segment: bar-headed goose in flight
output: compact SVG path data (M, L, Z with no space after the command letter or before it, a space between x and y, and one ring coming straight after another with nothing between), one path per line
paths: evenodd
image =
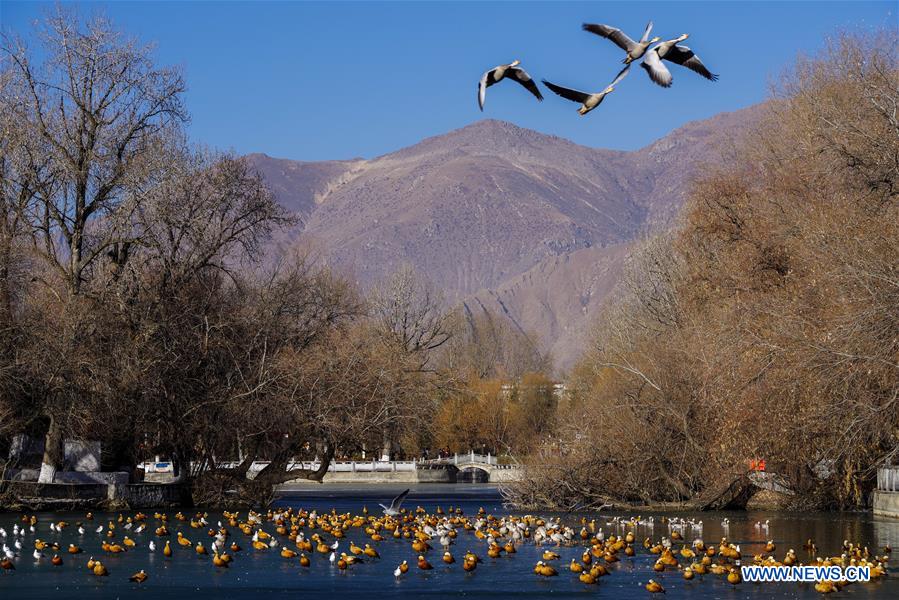
M392 500L391 504L389 507L382 504L378 504L383 508L383 513L387 516L396 516L400 514L400 508L405 498L409 493L411 489L406 489Z
M647 25L643 34L639 42L636 42L619 29L608 25L583 23L582 29L608 39L609 39L621 48L627 53L623 63L628 64L641 58L651 44L660 41L661 37L648 38L653 26L651 20Z
M479 82L478 87L478 103L482 112L485 102L487 88L499 82L505 78L510 78L523 86L536 97L538 101L542 101L543 97L536 84L525 70L519 67L520 61L516 60L509 64L500 65L484 73Z
M690 34L683 34L675 39L665 41L659 44L646 53L641 65L647 72L651 80L661 86L666 88L672 85L673 77L662 61L666 60L685 67L712 81L718 80L718 75L711 73L689 47L676 44L688 38Z
M572 101L581 103L582 105L578 110L579 114L583 116L598 106L608 94L614 91L615 87L629 72L630 67L629 65L623 69L609 85L600 92L592 93L583 92L556 85L544 79L543 82L548 88L558 95Z

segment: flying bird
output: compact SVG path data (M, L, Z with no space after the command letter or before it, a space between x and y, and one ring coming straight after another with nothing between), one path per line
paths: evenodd
M479 82L478 87L478 103L481 111L483 111L486 97L486 89L506 78L510 78L520 84L536 97L538 101L542 101L543 97L539 89L528 73L523 69L519 67L520 61L515 59L512 63L498 66L484 73Z
M603 24L597 24L583 23L582 30L590 32L610 40L626 52L626 56L623 60L624 64L628 64L642 57L650 45L661 40L659 37L648 39L653 26L652 20L647 25L643 34L639 42L636 42L618 28Z
M382 507L384 515L391 516L396 516L400 514L400 508L405 498L409 493L411 489L407 489L393 499L389 507L382 504L378 505Z
M672 86L673 77L663 62L663 60L684 66L711 81L716 81L719 75L711 73L689 47L677 44L688 38L690 34L684 34L674 39L665 41L652 48L645 56L640 66L645 69L652 81L665 88Z
M563 98L583 104L577 111L582 116L586 114L598 106L608 94L614 91L615 87L629 72L630 67L629 65L623 69L609 85L600 92L590 93L567 88L557 85L545 80L542 82L552 91Z

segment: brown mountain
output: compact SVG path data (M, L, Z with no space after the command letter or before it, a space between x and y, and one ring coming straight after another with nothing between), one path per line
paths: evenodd
M629 242L651 229L668 225L681 206L692 175L703 164L719 161L735 133L757 118L759 110L755 107L686 125L635 153L591 148L500 121L485 120L371 160L300 162L254 154L249 157L266 179L281 203L298 214L302 223L297 234L313 243L333 266L368 286L407 261L445 290L448 299L480 306L507 315L518 327L538 335L562 368L568 367L582 347L584 334L592 314L613 287Z

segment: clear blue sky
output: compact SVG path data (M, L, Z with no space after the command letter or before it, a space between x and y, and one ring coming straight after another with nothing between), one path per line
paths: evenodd
M189 89L185 100L193 118L189 129L194 140L220 148L305 160L376 156L487 117L509 120L521 126L565 137L587 146L629 149L643 146L685 122L744 107L765 99L770 82L802 52L813 53L839 28L862 29L897 26L896 2L666 2L554 3L270 2L83 2L81 12L104 10L121 29L146 41L156 41L158 61L183 66ZM715 84L673 65L674 87L667 90L652 85L641 69L636 69L599 108L583 118L575 113L577 106L544 90L546 101L540 104L512 81L490 88L483 116L476 105L476 84L483 70L518 57L533 77L588 91L601 90L618 70L622 53L611 43L579 30L583 21L613 24L637 38L648 19L655 20L654 33L666 37L690 32L688 44L721 79ZM4 29L30 36L32 22L53 4L0 0L0 23Z

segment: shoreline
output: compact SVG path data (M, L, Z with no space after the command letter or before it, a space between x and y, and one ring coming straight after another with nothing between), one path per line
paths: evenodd
M108 486L116 488L117 496L95 484L38 484L31 482L2 482L6 485L5 495L9 496L17 488L31 488L31 493L21 493L12 501L0 503L0 512L51 512L89 510L101 510L114 511L144 509L174 510L197 508L190 500L185 484L129 484L125 486ZM277 486L273 502L317 492L337 497L355 495L361 490L383 492L387 495L405 488L412 489L414 495L425 501L440 499L448 492L476 497L486 492L498 495L502 484L489 482L481 483L408 482L396 481L326 481L320 482L301 480ZM509 507L509 511L521 512L594 513L621 513L650 514L659 513L772 512L784 514L800 513L805 511L767 502L751 503L746 508L724 509L702 509L694 501L642 504L615 503L598 508L587 507L564 510L546 507ZM866 514L887 519L899 517L869 507L848 510L823 510L815 512L834 514Z

